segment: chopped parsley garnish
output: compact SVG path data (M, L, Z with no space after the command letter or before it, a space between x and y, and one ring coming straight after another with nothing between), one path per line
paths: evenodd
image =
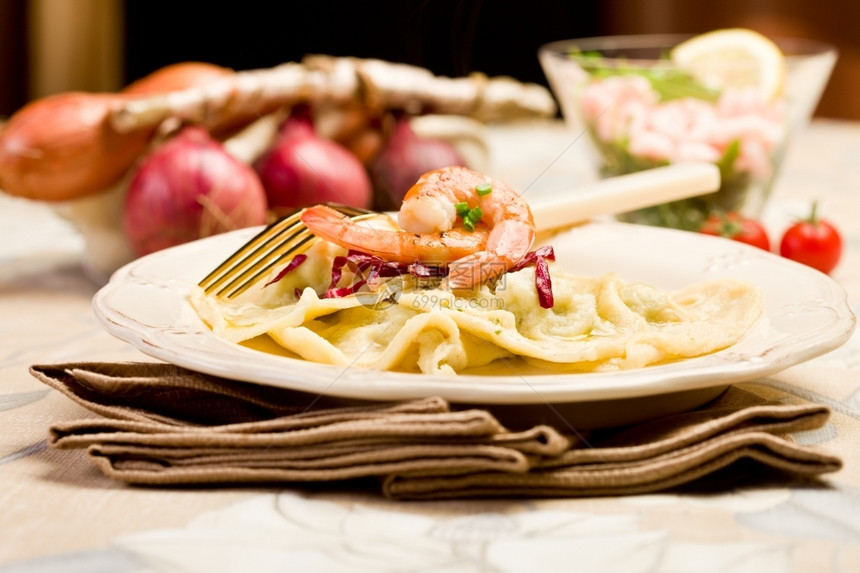
M479 205L471 209L465 201L454 205L457 215L463 219L463 223L465 228L470 231L474 231L476 223L477 223L483 218L483 213Z
M475 188L476 193L480 196L484 196L489 194L492 192L492 188L491 184L487 183L482 183L484 184L477 185Z

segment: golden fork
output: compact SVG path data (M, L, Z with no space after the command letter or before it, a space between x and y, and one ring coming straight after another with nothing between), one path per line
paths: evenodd
M226 259L203 279L198 284L206 294L214 294L220 297L232 298L242 293L271 271L276 266L307 250L315 237L300 219L302 209L298 209L271 223ZM327 205L355 220L359 220L379 216L379 213L359 208L336 204Z
M715 165L702 163L672 165L605 179L580 190L544 201L536 200L530 205L538 231L546 231L566 227L599 215L610 215L712 192L720 187L720 173ZM243 292L269 273L275 266L289 260L309 247L314 236L300 220L301 210L297 210L269 225L224 261L198 284L206 294L231 298ZM334 208L357 221L380 216L377 212L341 205L329 204Z

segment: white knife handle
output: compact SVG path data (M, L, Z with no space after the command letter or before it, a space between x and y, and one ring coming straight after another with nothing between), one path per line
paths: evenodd
M563 196L555 196L550 199L536 200L530 204L537 229L541 231L556 229L574 224L599 215L611 215L691 197L715 191L720 187L720 171L714 164L700 163L684 163L655 168L629 174L608 178L571 192Z

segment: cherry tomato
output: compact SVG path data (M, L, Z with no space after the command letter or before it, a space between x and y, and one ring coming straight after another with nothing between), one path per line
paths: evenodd
M766 251L770 251L770 241L764 226L759 222L753 219L745 217L736 212L711 214L706 220L698 232L705 234L724 237L760 248Z
M784 257L807 265L825 273L830 273L835 267L840 259L842 251L842 238L836 228L829 222L818 218L817 211L817 204L813 204L810 216L806 219L797 221L786 230L780 242L780 254Z

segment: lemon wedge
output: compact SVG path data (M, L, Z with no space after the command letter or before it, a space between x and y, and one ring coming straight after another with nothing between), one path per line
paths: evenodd
M739 28L717 30L696 36L677 45L670 53L671 60L677 65L688 72L706 87L719 90L729 87L755 87L766 100L772 100L781 93L785 75L785 64L784 57L778 46L768 38L751 30Z

